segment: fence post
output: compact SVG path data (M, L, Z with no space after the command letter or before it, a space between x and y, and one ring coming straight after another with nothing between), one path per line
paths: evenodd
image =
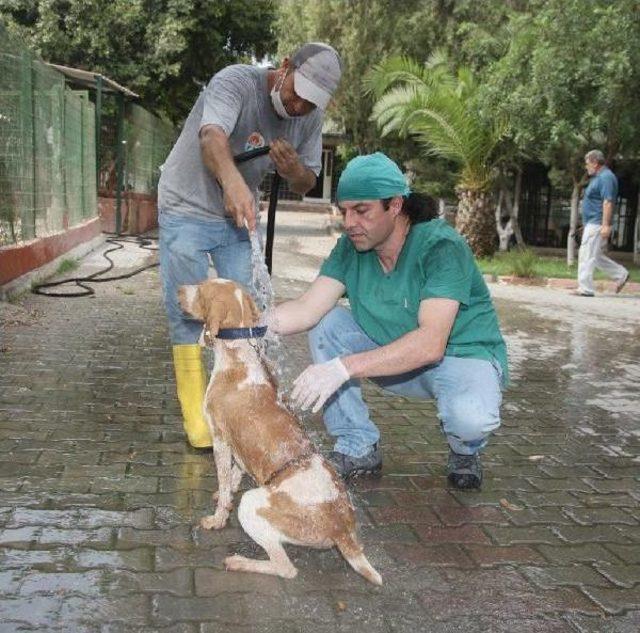
M99 190L100 168L101 135L102 100L103 84L103 79L101 75L96 75L95 79L96 83L95 119L95 141L96 163L96 186Z
M63 225L63 217L65 210L65 181L64 172L65 168L63 147L64 139L64 107L65 103L64 98L64 83L60 82L55 84L51 89L50 97L51 103L52 137L52 179L51 184L52 206L54 213L59 219L60 225Z
M124 95L118 92L117 99L117 123L116 146L116 171L117 177L116 194L115 231L117 235L120 235L122 226L121 208L122 202L122 192L124 184L124 112L125 108Z
M85 101L82 94L80 97L80 154L80 169L81 181L80 186L81 196L80 200L81 216L81 220L85 219L87 215L86 202L86 193L85 172L86 168L85 159Z
M21 181L23 189L21 193L21 238L25 240L32 239L35 235L36 186L35 142L34 137L35 131L34 118L35 114L34 105L32 62L30 53L24 49L21 58L21 78L20 105L22 125L23 164ZM26 191L30 183L32 188L31 192Z

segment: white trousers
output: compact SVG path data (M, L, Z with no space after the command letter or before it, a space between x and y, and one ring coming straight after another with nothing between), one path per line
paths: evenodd
M618 283L627 276L627 269L609 258L605 253L604 248L607 244L600 235L601 224L585 224L579 252L578 265L578 288L580 292L589 293L594 293L593 276L596 268L604 272Z

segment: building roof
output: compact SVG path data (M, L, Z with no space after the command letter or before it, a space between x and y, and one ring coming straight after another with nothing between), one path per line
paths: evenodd
M50 67L62 73L70 80L74 83L92 89L96 89L96 79L101 78L103 86L102 88L104 92L119 93L131 98L138 98L139 95L100 73L44 62Z

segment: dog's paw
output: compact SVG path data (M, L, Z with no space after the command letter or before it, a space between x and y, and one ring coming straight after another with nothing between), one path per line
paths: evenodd
M237 554L225 558L224 563L226 571L232 571L260 573L275 575L289 579L296 577L298 570L289 562L287 563L277 564L270 560L260 560L250 559Z
M246 565L248 559L247 558L237 554L226 557L224 560L224 566L226 570L231 571L242 571L245 569Z
M226 525L228 518L228 513L220 514L216 513L216 514L207 516L202 518L200 522L201 527L207 530L215 529L217 530L221 529Z

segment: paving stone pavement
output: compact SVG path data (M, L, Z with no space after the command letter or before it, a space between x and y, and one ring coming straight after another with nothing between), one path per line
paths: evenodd
M484 455L485 483L481 492L460 492L448 488L444 472L446 450L432 404L385 396L370 385L365 392L381 431L385 462L383 478L357 481L351 488L368 557L383 576L384 587L372 587L350 569L336 552L287 547L300 575L292 580L223 571L222 559L231 552L262 555L233 518L221 532L205 532L197 527L199 518L210 511L216 482L210 453L191 450L183 440L156 268L122 282L100 285L93 299L49 299L27 295L15 307L23 317L5 322L0 347L0 632L21 631L216 633L360 632L635 633L640 629L640 400L640 320L614 316L619 311L608 298L610 320L594 318L599 309L567 306L554 289L513 295L496 287L497 305L512 355L513 385L505 395L503 422ZM277 295L282 299L301 291L330 242L319 222L304 233L294 221L281 228L275 262ZM287 341L287 376L295 375L308 360L304 336ZM305 419L314 439L328 447L318 416ZM304 250L309 241L321 247Z

